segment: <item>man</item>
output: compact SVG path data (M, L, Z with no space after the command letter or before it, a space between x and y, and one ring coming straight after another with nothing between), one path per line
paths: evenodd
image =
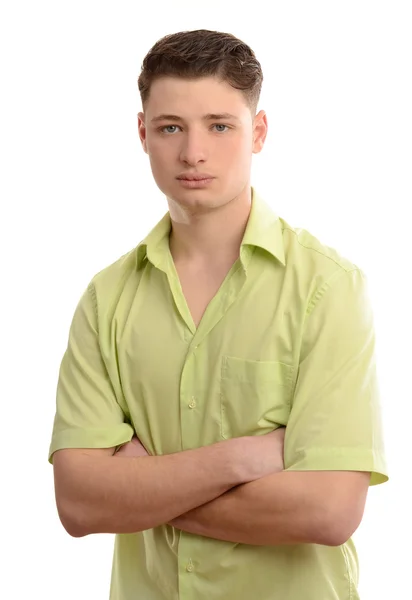
M351 536L361 522L369 486L387 481L375 363L375 336L365 277L362 270L304 230L296 230L273 212L251 184L251 157L263 149L268 127L265 111L256 112L262 81L261 67L251 48L230 34L201 30L173 34L158 41L145 58L139 80L143 111L138 116L139 135L156 183L167 199L169 211L136 248L93 277L75 312L59 376L56 415L48 460L54 464L56 500L61 522L72 537L115 532L111 600L251 600L346 600L357 598L358 560Z

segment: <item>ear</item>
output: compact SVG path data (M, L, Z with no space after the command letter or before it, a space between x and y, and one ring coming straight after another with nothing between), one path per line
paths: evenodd
M138 116L138 132L140 140L144 151L147 155L147 144L146 133L145 120L145 116L143 112L139 112L137 116Z
M253 133L253 145L252 152L257 154L262 150L264 145L267 134L268 128L267 117L265 111L261 110L254 118Z

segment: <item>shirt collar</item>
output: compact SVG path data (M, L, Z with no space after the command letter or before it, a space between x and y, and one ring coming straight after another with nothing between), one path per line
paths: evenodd
M283 241L282 229L279 217L273 210L263 199L253 186L252 189L252 198L251 209L247 225L241 245L241 249L246 246L259 247L263 249L285 266L285 257ZM171 226L170 212L167 212L143 240L139 244L136 249L137 263L138 270L146 258L156 266L159 267L164 264L165 256L164 250L168 242Z

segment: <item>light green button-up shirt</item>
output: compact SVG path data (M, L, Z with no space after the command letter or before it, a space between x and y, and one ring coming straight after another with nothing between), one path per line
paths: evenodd
M170 218L169 211L134 250L96 275L81 298L73 317L67 350L62 361L58 384L56 413L49 457L58 449L74 447L113 447L129 441L135 432L151 455L164 455L208 445L231 437L261 435L287 425L284 455L286 470L358 470L371 472L371 486L387 480L374 349L375 334L365 275L359 268L304 230L293 228L275 214L252 187L252 205L239 256L196 328L184 297L169 247ZM357 599L358 561L352 538L340 547L313 544L260 546L228 542L182 532L166 524L142 532L116 535L110 600L328 600L353 600Z

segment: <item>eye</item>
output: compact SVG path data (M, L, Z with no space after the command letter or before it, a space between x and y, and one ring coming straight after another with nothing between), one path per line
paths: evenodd
M179 126L173 125L166 125L168 126L164 126L160 128L160 131L163 133L169 134L171 133L175 133L173 132L165 132L164 130L168 128L175 128Z
M168 135L172 135L176 132L174 131L170 131L170 127L171 128L176 128L180 126L174 125L165 125L167 126L163 126L158 130L162 133ZM212 128L217 127L225 128L222 130L217 131L220 133L224 133L227 129L230 129L230 127L226 125L219 123L215 123L217 124L212 125ZM164 131L168 129L169 129L169 131Z
M216 124L215 123L214 127L223 127L227 129L228 129L230 128L226 125L224 125L220 123ZM224 132L222 131L221 131L222 133Z

